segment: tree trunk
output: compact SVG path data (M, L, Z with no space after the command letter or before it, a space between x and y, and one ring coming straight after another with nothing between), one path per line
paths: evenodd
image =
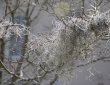
M0 59L3 63L4 59L4 40L2 39L0 39ZM2 71L0 71L0 85L2 82ZM2 68L0 64L0 70Z

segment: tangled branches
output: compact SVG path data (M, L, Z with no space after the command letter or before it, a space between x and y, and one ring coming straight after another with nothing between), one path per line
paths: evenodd
M95 48L97 41L101 40L102 38L107 36L108 35L109 35L110 22L109 11L105 13L100 13L99 10L95 10L90 11L91 14L86 18L74 18L74 17L66 19L58 20L55 21L55 26L52 32L52 34L51 36L47 35L42 35L44 34L39 33L39 36L36 36L31 33L25 25L21 24L13 23L9 21L3 20L0 24L0 38L5 39L9 39L14 35L19 36L17 37L23 38L23 36L27 35L29 36L28 40L29 41L23 45L26 45L26 48L22 48L25 50L25 55L19 54L12 48L9 45L5 47L9 48L12 52L13 52L19 55L21 57L18 59L14 59L10 60L10 59L4 56L4 57L8 62L15 63L15 67L14 70L10 69L8 65L5 66L5 62L1 61L0 62L1 67L2 65L3 71L4 71L8 73L9 75L13 76L12 81L13 83L14 84L19 81L33 81L36 83L42 83L43 78L45 78L49 76L46 74L52 74L52 73L59 76L66 70L67 72L67 70L71 71L77 67L79 67L82 65L77 66L77 64L79 61L88 60L86 61L90 63L90 62L94 61L93 57L95 54ZM95 61L101 59L97 59L96 57ZM13 77L14 78L16 79L13 80ZM19 69L17 68L18 66L19 68Z

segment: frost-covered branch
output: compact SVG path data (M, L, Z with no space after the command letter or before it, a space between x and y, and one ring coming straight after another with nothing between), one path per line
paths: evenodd
M39 36L36 36L31 33L28 29L28 27L22 24L13 23L4 19L0 22L0 38L5 40L6 39L11 39L12 36L17 36L16 39L19 37L23 39L25 37L23 36L28 36L27 41L23 44L22 48L23 50L24 48L23 53L20 54L16 52L15 48L11 47L9 46L11 45L6 45L6 49L7 48L12 52L20 56L21 57L17 59L11 58L9 60L9 57L3 56L6 61L7 62L4 62L0 60L0 64L4 71L14 77L11 79L13 80L12 84L17 82L20 81L32 81L36 82L41 83L43 79L55 78L55 80L65 73L65 71L72 71L77 68L83 66L87 65L94 62L101 60L104 60L110 57L100 57L100 54L106 54L107 51L109 51L109 48L105 49L106 48L100 48L100 52L97 53L97 47L100 43L100 45L104 44L100 42L104 38L109 37L110 21L110 14L109 10L104 13L101 13L98 8L94 7L90 11L90 13L87 18L83 17L78 18L74 17L68 18L67 19L63 18L59 20L55 20L54 27L54 28L51 35L45 35L39 32ZM82 61L86 61L88 63L84 64L77 65L77 63ZM54 83L53 79L50 83ZM23 43L23 41L22 40L19 44ZM7 63L8 64L10 65L8 67ZM49 74L53 74L54 75L49 75ZM27 72L26 74L23 72ZM54 76L57 75L56 77Z

